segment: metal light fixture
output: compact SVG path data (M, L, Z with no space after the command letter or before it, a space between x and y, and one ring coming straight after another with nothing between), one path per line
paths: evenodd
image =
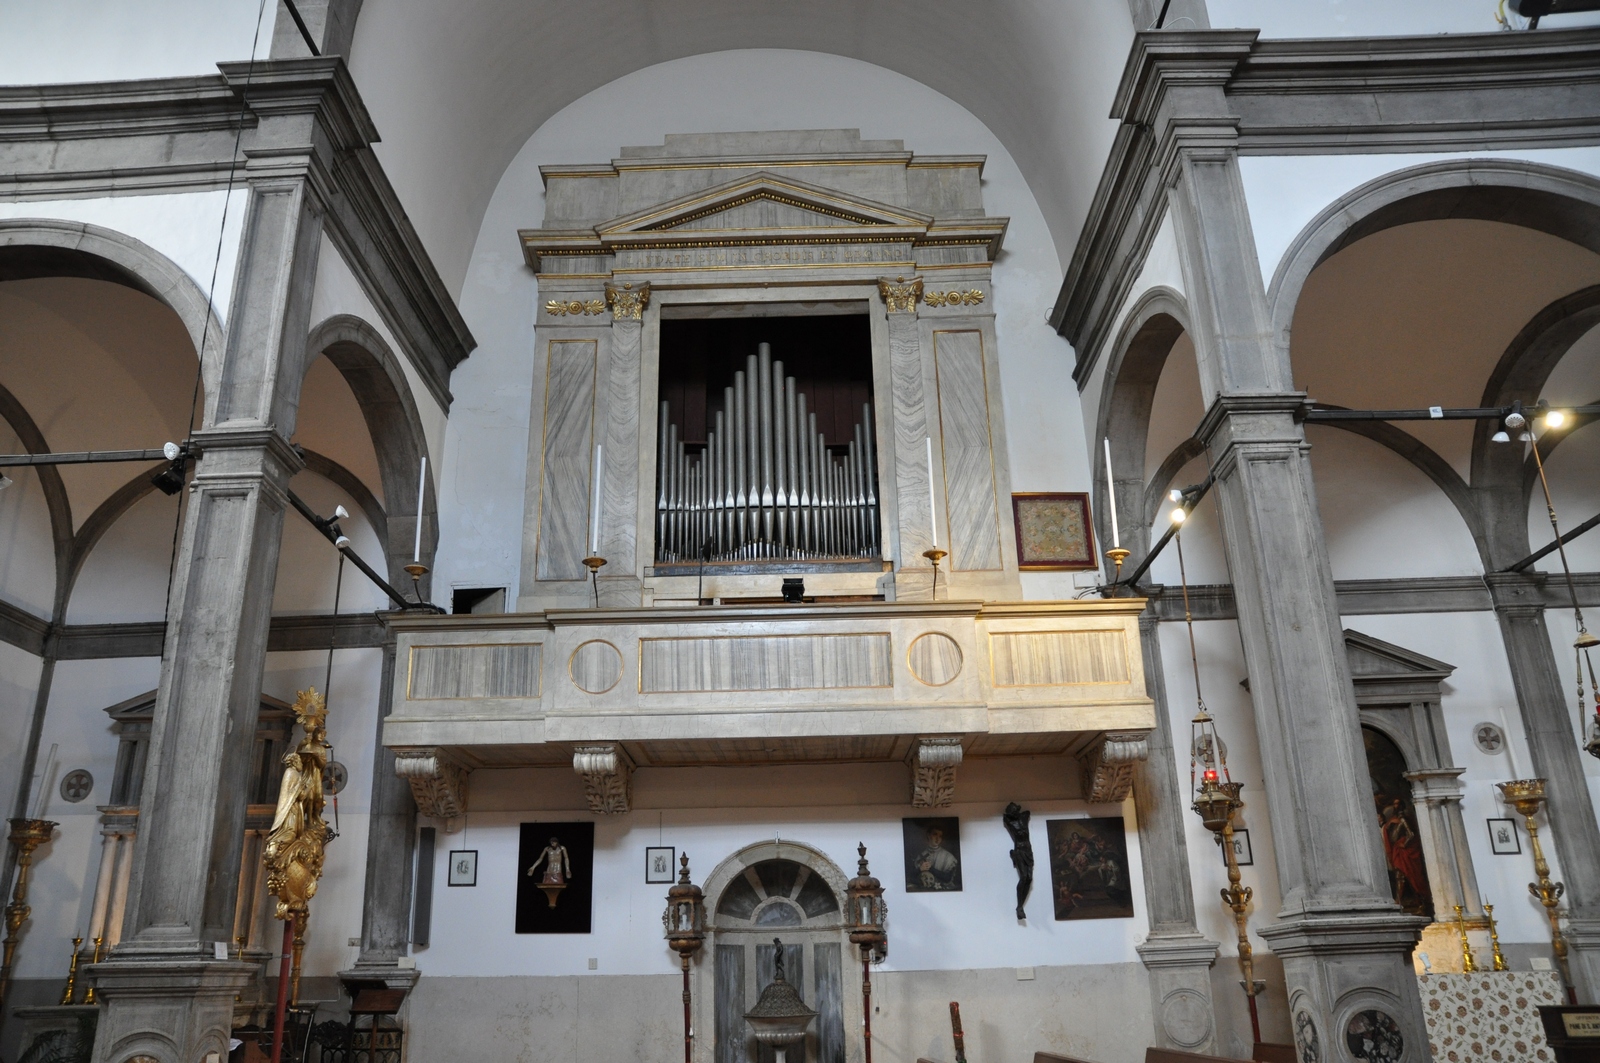
M682 965L685 1063L692 1063L692 1036L690 970L691 957L702 948L705 936L705 910L702 890L690 880L689 857L685 853L681 855L680 878L668 891L667 905L662 918L666 938L670 947L680 955Z
M1243 784L1231 781L1226 760L1227 750L1204 703L1182 545L1181 527L1188 510L1179 507L1171 513L1179 532L1175 535L1198 710L1191 723L1191 784L1193 808L1221 846L1225 855L1229 885L1220 895L1231 912L1236 925L1238 954L1255 1043L1262 1041L1256 999L1266 983L1253 977L1253 950L1248 937L1248 909L1254 890L1243 886L1234 846L1234 819L1243 802L1239 799Z
M880 962L887 954L886 907L881 882L870 874L864 843L858 843L858 875L848 883L847 892L849 908L849 940L861 949L863 975L864 1063L871 1063L871 1010L870 965L876 957Z

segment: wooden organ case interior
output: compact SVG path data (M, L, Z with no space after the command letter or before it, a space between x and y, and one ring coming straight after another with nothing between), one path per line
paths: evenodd
M654 565L658 574L686 573L707 565L728 573L876 570L882 566L877 443L873 401L871 334L866 314L672 319L661 322Z

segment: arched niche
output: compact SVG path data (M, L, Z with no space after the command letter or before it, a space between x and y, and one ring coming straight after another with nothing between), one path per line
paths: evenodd
M773 977L778 938L783 944L786 976L809 1007L819 1012L807 1034L803 1054L792 1048L788 1058L800 1063L846 1063L845 1031L861 1021L851 976L853 954L845 924L846 877L822 851L803 843L775 840L746 847L723 861L706 881L708 949L712 972L712 1063L773 1063L773 1050L756 1045L744 1016Z

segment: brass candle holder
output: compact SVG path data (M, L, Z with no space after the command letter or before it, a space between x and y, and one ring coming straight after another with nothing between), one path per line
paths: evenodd
M1529 892L1544 906L1550 925L1553 952L1570 1002L1575 1004L1575 994L1568 961L1568 946L1560 926L1559 902L1564 892L1564 883L1551 881L1549 866L1543 854L1534 817L1546 801L1546 782L1542 777L1509 781L1498 785L1506 802L1523 816L1529 834L1537 883L1529 883Z
M923 551L922 556L928 559L931 563L933 571L932 589L930 593L930 600L936 599L938 571L940 561L947 556L949 552L936 547Z
M411 576L413 583L413 588L418 604L422 604L423 599L420 593L420 578L429 572L429 568L419 562L414 562L403 566L404 570Z
M1490 933L1492 952L1492 969L1496 972L1510 970L1501 950L1497 930L1497 924L1493 916L1493 906L1486 903L1483 906L1485 911Z
M63 1006L73 1005L74 1001L79 961L79 949L84 939L76 936L72 941L72 949L67 980L62 997L59 1003Z
M1131 554L1131 551L1125 548L1115 547L1105 551L1105 556L1114 564L1113 584L1120 583L1120 574L1124 563Z
M100 963L103 957L103 950L104 936L96 936L93 940L94 947L91 962ZM94 1005L98 1003L96 987L92 983L86 990L82 1003L86 1005Z
M1463 959L1463 973L1475 973L1478 968L1471 948L1464 916L1464 905L1454 905Z
M599 569L608 564L607 559L599 556L591 556L583 558L582 563L589 571L594 591L595 608L599 608L598 585L597 581Z
M3 1007L14 967L14 955L20 939L20 930L31 914L31 907L27 904L28 884L34 851L51 838L57 822L38 819L14 818L9 821L10 831L8 840L15 848L17 856L17 873L11 902L4 909L6 932L3 944L3 956L0 960L0 1014L4 1014Z

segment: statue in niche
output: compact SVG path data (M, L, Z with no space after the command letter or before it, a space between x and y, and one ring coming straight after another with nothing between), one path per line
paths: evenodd
M1031 891L1034 869L1034 858L1029 832L1030 811L1022 809L1015 801L1006 806L1003 816L1003 823L1013 842L1014 847L1010 851L1011 860L1018 874L1016 915L1019 922L1026 919L1025 902Z
M567 849L562 845L557 837L551 837L547 846L526 872L529 877L534 876L540 865L544 865L543 875L538 884L541 891L545 893L550 908L555 908L561 891L565 888L571 876L571 863Z

